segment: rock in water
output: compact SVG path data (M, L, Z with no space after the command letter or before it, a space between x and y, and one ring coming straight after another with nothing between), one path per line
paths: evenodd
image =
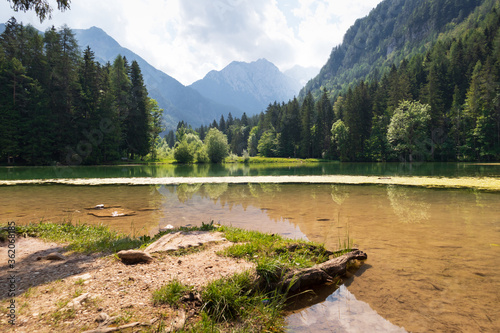
M98 217L118 217L136 215L135 211L119 208L105 208L101 209L95 210L87 214L92 215Z
M139 250L122 250L117 253L117 256L121 259L123 263L128 264L149 263L153 261L153 259L149 254Z

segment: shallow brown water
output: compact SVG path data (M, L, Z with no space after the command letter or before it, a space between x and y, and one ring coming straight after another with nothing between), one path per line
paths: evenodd
M15 220L18 224L45 219L56 221L70 218L73 222L104 223L117 230L138 235L155 232L163 225L196 225L212 220L224 224L282 234L293 238L305 238L323 243L332 250L349 237L361 249L368 254L368 260L346 284L350 296L343 296L366 304L392 325L414 332L497 332L500 328L500 194L451 189L443 190L389 186L379 186L280 184L233 185L229 184L196 184L169 186L66 186L62 185L12 186L0 186L0 223ZM104 204L134 211L137 215L111 218L100 218L89 215L86 209L98 204ZM320 325L310 327L309 331L363 331L363 323L351 322L348 330L324 327ZM356 316L369 318L373 317L363 305ZM313 323L314 311L309 310L309 322ZM339 310L336 314L341 317L346 314ZM325 304L331 310L337 306ZM318 311L318 315L324 316L325 312ZM304 317L304 312L296 314Z

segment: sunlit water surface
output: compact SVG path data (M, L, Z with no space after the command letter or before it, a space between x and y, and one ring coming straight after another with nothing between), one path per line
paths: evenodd
M335 249L348 238L358 247L368 254L368 261L345 284L348 289L318 291L316 299L305 307L296 309L288 318L288 330L299 332L366 332L365 328L380 332L405 330L415 332L497 332L500 328L500 194L469 190L442 190L379 185L372 186L297 184L182 184L184 185L118 186L114 185L100 186L30 185L0 186L0 223L15 220L19 224L44 220L95 223L104 223L116 230L137 235L153 234L168 223L174 226L198 225L212 220L223 224L281 234L289 237L307 239L324 243L327 248ZM132 212L132 216L114 217L98 217L88 214L95 211L86 209L101 204Z

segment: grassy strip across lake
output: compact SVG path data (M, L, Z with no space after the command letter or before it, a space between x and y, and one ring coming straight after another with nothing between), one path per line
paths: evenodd
M183 309L194 313L177 332L223 332L227 331L276 332L283 331L283 311L288 295L287 290L275 289L276 283L285 273L298 268L307 268L326 261L333 255L338 257L343 252L328 252L323 245L307 241L287 239L275 234L269 234L225 226L217 226L211 223L198 227L169 230L154 236L133 237L113 231L102 225L96 226L81 224L40 222L23 226L15 226L18 236L31 236L59 243L63 243L66 251L78 253L100 253L111 258L120 250L144 248L166 234L179 231L216 231L223 232L227 240L234 243L217 252L219 256L254 262L256 269L241 272L211 281L200 289L190 285L189 282L173 279L162 286L150 291L150 307L168 307L177 311ZM171 318L161 317L145 331L159 332L168 327ZM200 252L183 251L163 254L159 256L184 255L196 255ZM77 279L78 295L84 293L86 284ZM4 242L7 238L7 228L1 225L0 240ZM127 318L141 317L133 312L141 309L127 309ZM59 307L53 315L60 316L63 307ZM63 319L67 321L76 316L74 312ZM56 331L60 322L54 323ZM127 323L121 316L122 323ZM28 290L32 292L36 286Z
M365 185L373 184L380 185L393 185L410 186L434 188L465 188L479 190L496 191L500 191L500 178L486 177L461 177L457 178L441 177L405 177L399 176L391 177L369 176L337 175L323 175L321 176L245 176L221 177L147 177L125 178L87 178L65 179L53 179L7 180L0 180L0 185L56 184L73 185L166 185L191 184L218 184L222 183L237 184L259 183L264 184L268 183L275 184L299 183L316 184L342 184Z

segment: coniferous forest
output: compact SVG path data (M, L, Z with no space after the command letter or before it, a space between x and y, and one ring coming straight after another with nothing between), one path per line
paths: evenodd
M112 64L100 65L95 59L93 51L88 47L81 53L71 30L65 26L60 29L50 28L42 34L32 27L19 24L12 17L0 39L0 161L19 164L44 165L58 163L67 165L84 164L97 164L122 158L136 158L149 154L161 130L161 111L155 101L149 98L140 69L137 62L128 63L124 57L117 56Z

